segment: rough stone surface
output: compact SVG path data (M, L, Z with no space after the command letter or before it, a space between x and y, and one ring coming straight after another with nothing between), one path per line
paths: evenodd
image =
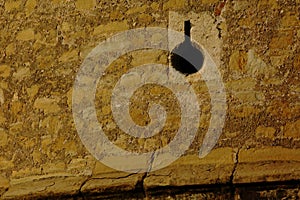
M255 133L256 133L256 137L264 137L273 138L276 131L276 129L272 127L268 127L260 126L258 128L257 126Z
M189 156L185 156L176 161L171 165L167 168L162 169L148 174L144 181L144 187L150 190L154 188L167 186L171 186L175 187L187 185L185 184L189 181L189 185L199 185L220 184L224 184L230 181L230 177L234 167L235 160L235 156L236 152L230 148L221 148L211 152L206 158L201 159L194 155Z
M1 195L9 188L10 184L9 180L6 178L2 176L0 176L0 193Z
M77 0L76 3L76 8L82 10L87 10L95 8L96 4L96 1L94 0L84 0L86 1L82 0Z
M238 157L238 163L237 167L235 171L233 182L236 183L267 182L278 181L295 180L299 177L300 173L300 157L299 150L295 149L290 149L279 147L267 147L269 148L255 149L244 149L240 150Z
M9 189L3 196L4 199L27 198L36 198L41 196L48 197L54 194L57 195L64 195L66 190L68 191L68 195L72 195L77 194L82 184L86 179L85 177L44 177L29 177L13 180L11 180Z
M294 138L296 139L300 137L300 120L296 120L298 121L292 123L288 123L285 127L284 134L284 136Z
M34 30L31 28L27 28L29 29L26 29L22 31L21 31L17 34L16 39L19 40L26 41L35 39L34 38Z
M9 0L0 2L0 166L0 199L82 199L86 198L145 199L299 199L300 156L300 75L300 40L299 0L256 0L252 1L240 0L170 0L166 1L132 0L79 0L71 1L53 0L49 1L35 0ZM132 174L117 171L103 165L93 157L83 144L77 133L73 119L72 106L72 94L75 77L83 61L93 48L114 34L134 28L153 27L168 27L183 33L183 23L188 20L192 23L191 37L207 49L217 65L221 74L226 91L227 110L225 124L217 144L212 152L202 159L198 157L199 150L210 124L211 111L210 98L207 86L201 76L201 72L186 76L186 80L191 83L199 102L201 113L198 132L192 144L183 157L167 167L150 173ZM98 82L95 98L95 107L98 120L109 140L119 147L132 152L148 152L165 146L172 140L180 126L180 109L175 95L169 90L161 86L149 84L137 90L130 100L130 114L134 122L142 126L150 123L149 107L154 104L161 104L168 113L164 129L158 134L150 138L135 138L119 129L113 118L111 108L111 94L116 83L128 70L144 64L155 63L163 64L170 67L168 52L148 49L144 49L123 55L111 64ZM168 40L158 34L153 36L153 41ZM158 74L152 73L153 77L160 78ZM139 80L134 79L130 84Z

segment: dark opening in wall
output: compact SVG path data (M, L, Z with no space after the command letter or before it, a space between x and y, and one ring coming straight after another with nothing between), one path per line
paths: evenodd
M189 20L184 22L184 31L185 37L184 42L183 42L173 49L171 53L171 65L178 71L186 75L192 74L198 72L202 67L204 59L204 56L200 49L192 42L190 37L191 25L190 21Z

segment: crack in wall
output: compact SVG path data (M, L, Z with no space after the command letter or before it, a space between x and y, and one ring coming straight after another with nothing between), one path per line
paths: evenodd
M235 195L236 195L236 191L234 190L236 190L235 186L233 182L236 170L239 163L239 155L240 149L239 147L236 153L235 152L234 165L231 175L230 174L229 184L231 188L231 193L233 200Z
M137 183L137 188L138 190L138 187L140 187L144 196L144 198L148 199L147 198L147 190L146 190L144 182L146 178L149 174L149 173L152 169L153 164L155 157L155 153L153 152L150 160L149 167L146 173L143 175L139 185L141 185L139 186L138 185Z
M55 185L56 184L55 181L50 184L44 187L45 188L37 192L42 192L47 190L49 188Z
M79 196L80 196L84 199L85 199L84 195L82 191L83 186L90 180L93 178L89 177L87 179L83 181L79 188L78 192Z
M101 192L98 194L94 192L87 191L83 191L83 188L89 181L94 180L103 180L105 179L110 180L114 180L123 179L127 178L136 174L137 173L131 173L123 176L113 177L91 177L93 176L88 177L85 181L84 180L79 188L78 195L84 199L86 199L92 195L93 197L93 193L94 193L101 196L102 195ZM141 183L143 182L143 178L145 178L146 174L142 177L141 181L138 181L136 185L134 190L132 192L136 191L141 192L138 190L143 190L142 184ZM142 192L145 194L143 191ZM107 195L106 193L105 195Z

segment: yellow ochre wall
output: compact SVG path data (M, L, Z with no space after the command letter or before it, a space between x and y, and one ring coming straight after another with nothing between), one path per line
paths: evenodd
M245 183L291 181L300 178L300 23L299 16L300 4L299 0L250 0L171 0L167 1L133 0L48 0L0 0L0 199L9 199L63 196L82 198L86 196L95 194L108 197L125 193L142 198L150 197L155 188L180 187L221 184L230 185ZM87 55L101 42L115 34L127 30L144 27L154 27L169 28L182 32L184 20L191 20L192 26L191 36L206 48L216 63L221 74L226 91L227 113L222 133L214 149L204 158L198 158L198 152L210 124L211 108L208 90L199 73L187 76L186 80L191 84L197 96L201 111L198 132L186 154L166 168L147 173L132 174L115 170L104 165L95 159L84 146L79 137L74 123L72 111L72 92L76 74ZM162 147L169 143L180 126L180 111L176 98L169 89L156 85L147 85L136 91L131 99L130 112L133 120L140 125L145 125L150 121L147 112L149 101L162 104L169 113L163 133L148 139L130 137L119 130L112 117L110 102L112 90L118 79L130 69L146 63L157 63L169 65L168 51L146 49L129 53L120 57L111 64L98 84L95 102L98 119L109 139L116 145L126 150L136 152L145 152ZM238 199L242 196L237 192L227 191L218 195L227 200L232 195ZM300 195L299 190L290 190L285 195ZM218 194L208 192L214 199Z

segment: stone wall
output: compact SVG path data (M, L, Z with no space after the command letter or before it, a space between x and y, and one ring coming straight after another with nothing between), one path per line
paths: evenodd
M102 197L145 198L191 198L204 199L211 198L230 199L265 198L280 197L299 198L300 158L300 18L300 0L256 0L252 1L240 0L180 0L156 1L114 0L110 1L96 0L53 0L49 1L35 0L0 0L0 183L0 199L18 199L43 197L64 198ZM206 157L199 159L198 154L203 138L209 127L211 114L210 98L205 82L201 78L201 72L186 77L197 95L201 110L201 115L197 135L187 153L169 166L154 172L137 174L117 171L102 164L89 153L79 138L72 115L72 91L76 75L83 61L93 48L102 41L121 31L143 27L167 27L181 31L184 20L191 20L192 26L191 37L205 46L216 62L221 73L226 90L227 110L224 128L216 146ZM130 114L135 122L141 126L149 123L148 109L151 102L163 104L170 113L162 133L148 139L137 139L124 134L117 126L113 119L110 104L112 89L122 75L134 67L148 63L169 64L169 52L154 50L143 50L129 53L120 57L109 66L106 73L98 84L95 103L98 119L109 139L116 145L129 151L145 152L162 147L170 142L180 125L178 102L172 92L160 86L148 85L136 91L131 100Z

